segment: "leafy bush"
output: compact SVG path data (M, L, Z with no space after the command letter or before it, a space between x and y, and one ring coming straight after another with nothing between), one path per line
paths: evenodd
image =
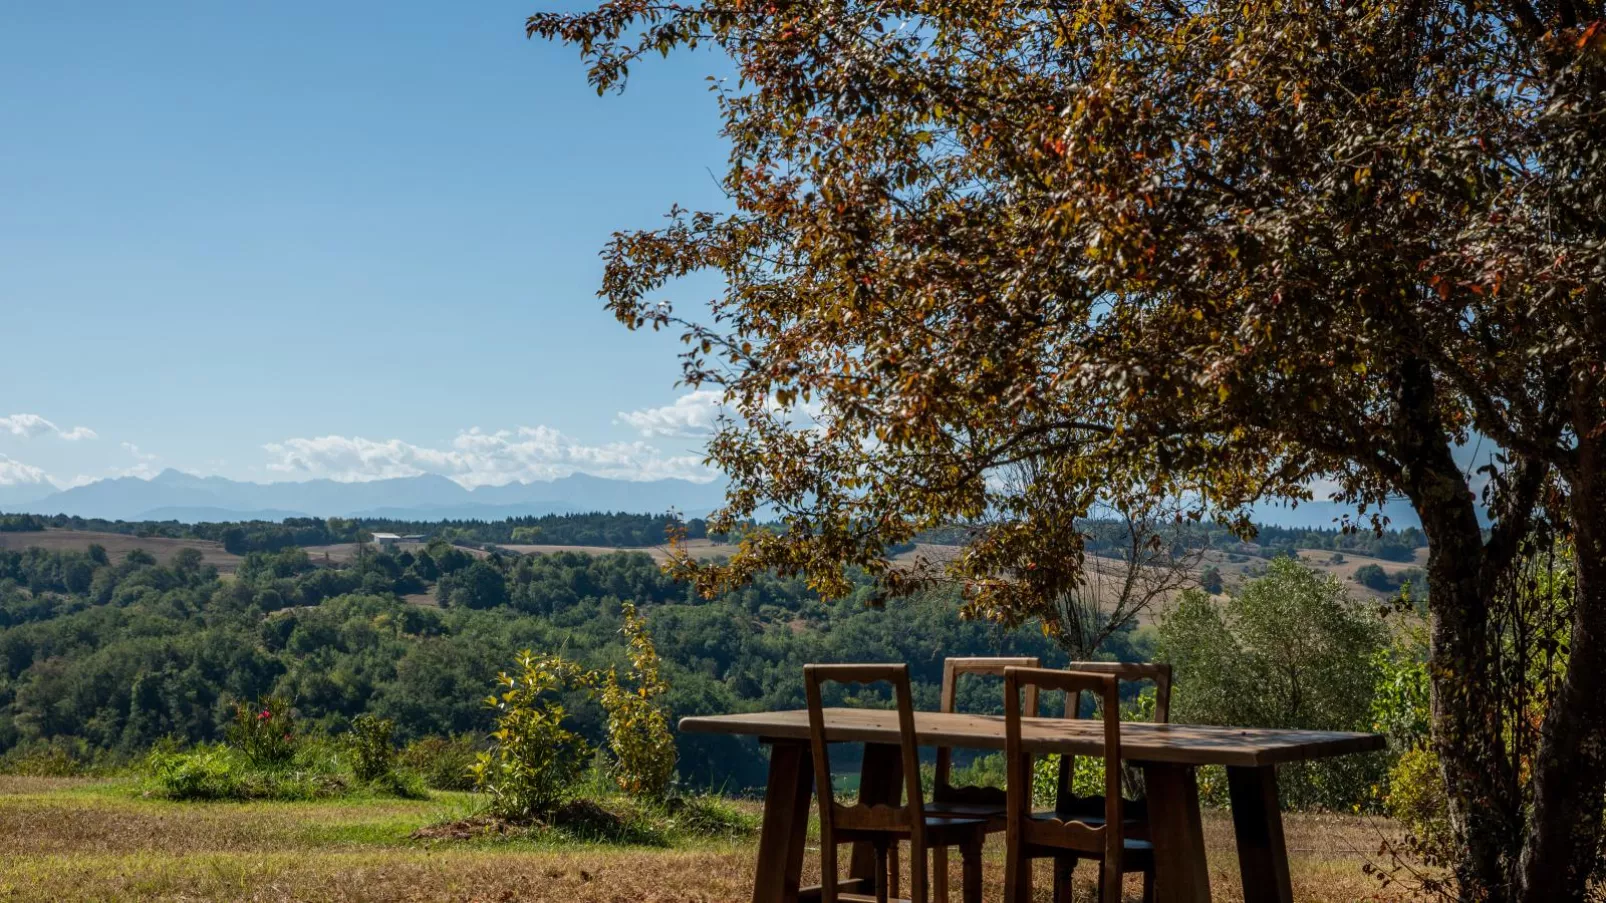
M14 748L0 758L0 773L37 777L67 777L83 774L91 766L66 742L53 742Z
M503 691L485 700L496 712L497 729L491 733L492 748L479 754L473 768L476 788L490 795L490 811L508 820L527 821L551 814L570 794L587 761L588 746L582 737L563 726L566 710L555 697L560 691L593 686L595 674L557 655L536 655L527 649L518 654L516 674L500 673L497 680Z
M280 696L265 696L254 707L243 703L235 703L233 719L226 732L228 741L256 768L269 768L284 765L292 760L296 751L296 741L294 717L288 702Z
M1373 729L1388 738L1391 748L1401 752L1426 744L1430 734L1430 686L1426 655L1426 641L1419 631L1403 634L1392 648L1379 650L1373 659L1378 675L1372 702Z
M623 605L623 631L628 641L631 666L629 677L635 685L634 689L621 685L616 669L610 669L602 683L601 702L608 715L608 729L610 748L615 756L614 777L620 789L631 795L651 799L661 799L666 793L674 776L677 752L661 697L669 692L669 686L661 677L659 659L643 620L630 602Z
M1385 803L1388 814L1402 824L1410 834L1408 845L1428 863L1445 863L1451 861L1454 850L1454 837L1449 818L1448 804L1438 757L1429 749L1417 746L1401 755L1389 773L1389 788Z
M1105 762L1100 758L1088 756L1076 756L1073 760L1071 792L1076 797L1102 797L1105 793ZM1032 780L1034 805L1053 806L1056 802L1061 756L1054 754L1034 758Z
M339 754L331 744L319 742L302 743L293 760L265 768L252 762L240 749L229 745L204 745L184 752L160 746L149 754L144 766L152 782L152 794L176 801L254 800L309 801L339 797L350 793L356 785L350 773L342 767ZM417 796L421 791L410 791L405 781L369 788L394 795Z
M226 747L201 747L189 752L173 753L153 752L148 766L159 788L160 795L173 800L218 800L247 798L239 773L237 754Z
M426 786L432 789L448 791L465 791L475 789L474 766L480 751L475 739L467 734L452 737L428 736L411 742L402 750L398 758L399 765L409 772L419 775Z
M350 731L346 737L346 744L351 754L354 774L360 781L371 782L391 776L395 765L396 753L392 740L394 732L394 721L364 713L353 720Z
M758 820L755 816L736 807L727 801L715 795L700 794L672 799L665 808L671 819L671 830L691 836L707 838L737 839L753 835L758 830Z
M1391 591L1396 587L1395 583L1383 569L1378 564L1366 564L1357 568L1354 573L1353 578L1359 584L1378 591L1385 592Z
M1221 606L1197 591L1186 592L1161 622L1161 658L1177 666L1171 715L1179 722L1318 730L1369 730L1373 724L1372 703L1379 677L1378 654L1384 648L1388 633L1373 610L1350 599L1337 581L1314 572L1293 560L1281 558L1270 561L1267 576L1243 585ZM1287 805L1345 810L1377 804L1374 787L1385 779L1387 763L1383 757L1369 754L1281 768L1280 789Z

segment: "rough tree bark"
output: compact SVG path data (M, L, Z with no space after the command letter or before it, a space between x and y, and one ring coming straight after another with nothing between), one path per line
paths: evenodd
M1456 865L1464 900L1501 903L1512 898L1514 853L1520 838L1520 818L1513 797L1509 764L1501 746L1500 706L1494 690L1490 613L1484 541L1473 498L1459 466L1455 462L1438 413L1438 399L1432 376L1424 362L1411 360L1402 368L1399 379L1396 444L1405 467L1404 485L1429 540L1430 628L1433 739L1443 770L1453 828L1466 845L1466 856Z
M1567 672L1544 720L1539 750L1534 765L1534 803L1522 866L1524 903L1559 900L1582 900L1600 849L1606 793L1606 445L1594 430L1584 429L1578 445L1578 465L1568 474L1571 492L1569 508L1574 532L1576 560L1574 611ZM1592 399L1578 405L1585 424L1593 422L1599 402Z

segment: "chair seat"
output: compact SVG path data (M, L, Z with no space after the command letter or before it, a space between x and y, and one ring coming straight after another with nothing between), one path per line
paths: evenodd
M1093 823L1089 819L1095 816L1101 824L1104 820L1105 801L1102 796L1078 796L1064 800L1055 807L1063 816L1076 815L1079 819ZM1123 809L1126 816L1125 821L1144 821L1148 819L1146 797L1133 800L1124 800Z
M987 831L988 821L980 818L962 818L928 815L924 818L926 845L935 847L960 846L973 841L978 841ZM871 840L886 836L906 837L909 833L907 828L848 828L838 827L834 833L836 841L844 843Z
M1103 813L1090 813L1052 809L1034 811L1033 817L1045 820L1056 819L1063 821L1075 820L1093 827L1101 827L1107 822ZM1137 817L1128 817L1123 819L1123 824L1129 834L1135 830L1141 830L1146 834L1148 824L1146 819Z
M1054 809L1037 812L1034 816L1056 817L1062 820L1073 819L1095 827L1105 825L1104 800L1100 797L1079 797L1068 801ZM1146 799L1135 800L1124 803L1123 834L1130 838L1149 839L1150 829Z
M924 804L924 809L928 816L955 818L995 819L1004 817L1007 813L1007 803L999 803L945 801L932 801Z
M1145 871L1153 867L1154 845L1147 840L1130 837L1124 837L1123 842L1123 872ZM1058 855L1081 859L1102 860L1102 852L1094 852L1070 849L1039 847L1040 855ZM1052 812L1039 812L1032 815L1035 820L1059 822L1063 817ZM1090 818L1084 823L1093 824ZM1099 818L1099 824L1103 824L1103 819Z

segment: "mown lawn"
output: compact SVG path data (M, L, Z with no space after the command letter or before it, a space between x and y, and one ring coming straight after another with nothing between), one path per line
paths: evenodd
M416 828L472 813L475 801L465 794L438 794L427 802L382 799L313 803L177 803L140 798L127 783L0 776L0 900L343 901L548 901L555 903L624 903L628 901L745 901L755 840L710 840L679 844L673 849L504 840L422 842L409 838ZM1392 899L1360 871L1388 826L1372 819L1294 814L1287 819L1297 901L1340 903L1373 898ZM1230 825L1222 813L1206 813L1215 900L1239 901ZM1001 845L989 845L988 900L1000 896ZM1078 900L1093 900L1091 884L1081 888ZM806 880L813 881L817 862L806 864Z

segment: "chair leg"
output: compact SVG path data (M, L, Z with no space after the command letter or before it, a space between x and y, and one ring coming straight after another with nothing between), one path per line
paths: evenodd
M1055 856L1053 862L1053 894L1052 899L1057 903L1074 903L1074 895L1073 878L1076 858L1068 856Z
M888 865L890 896L894 898L900 898L900 880L899 857L900 845L898 840L894 839L890 842Z
M1024 855L1018 844L1013 842L1006 844L1005 888L1004 903L1030 903L1032 896L1032 882L1031 859Z
M1108 869L1105 863L1101 862L1100 871L1100 900L1104 903L1122 903L1123 893L1122 876L1119 871Z
M874 847L875 863L875 869L874 892L877 903L888 903L888 854L885 842L877 842Z
M932 849L933 870L932 875L933 897L934 903L948 903L948 849L940 846Z
M908 899L915 903L929 903L931 890L928 852L930 848L922 845L917 846L911 838L909 863L910 879Z
M962 870L962 903L982 903L982 841L978 840L961 846Z
M822 893L821 898L824 903L837 903L838 899L837 889L839 877L835 844L828 842L822 842L820 855L821 863L821 881Z
M1154 872L1152 867L1143 871L1142 876L1142 903L1154 903Z

